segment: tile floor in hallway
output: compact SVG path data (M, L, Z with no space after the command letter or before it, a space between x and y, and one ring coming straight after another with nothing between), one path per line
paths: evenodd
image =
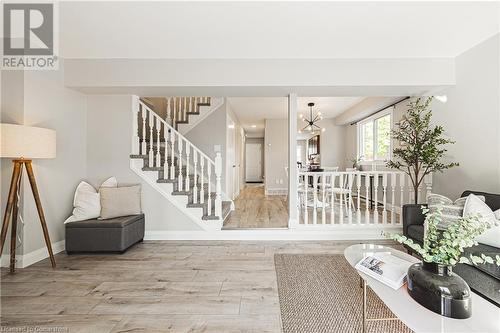
M52 271L49 261L45 260L11 274L6 269L2 269L1 284L1 323L3 331L36 327L51 332L178 332L281 332L279 305L274 264L274 253L323 253L340 254L348 245L362 241L267 242L205 241L144 241L123 254L68 255L61 253L56 256L57 268ZM391 244L390 240L378 243Z

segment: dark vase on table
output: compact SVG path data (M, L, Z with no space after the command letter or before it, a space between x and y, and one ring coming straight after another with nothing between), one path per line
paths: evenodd
M433 263L422 262L414 264L408 269L408 292L413 299L428 309L443 316L452 318L461 319L469 318L472 314L471 303L471 292L469 287L465 281L459 276L452 272L452 266Z

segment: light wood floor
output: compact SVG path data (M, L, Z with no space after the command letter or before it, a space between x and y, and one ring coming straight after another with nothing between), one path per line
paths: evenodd
M279 195L265 196L264 184L246 184L246 187L241 191L239 196L234 200L235 208L231 213L224 223L224 229L245 228L288 228L288 207L286 196Z
M274 253L342 253L345 247L355 242L324 241L320 242L283 242L152 241L139 244L124 254L94 255L72 255L58 254L56 258L58 266L56 270L51 270L48 259L11 274L2 268L1 285L1 331L29 331L35 327L44 332L172 332L176 333L193 332L253 332L257 333L281 331L279 306L273 257ZM393 243L383 240L384 245Z

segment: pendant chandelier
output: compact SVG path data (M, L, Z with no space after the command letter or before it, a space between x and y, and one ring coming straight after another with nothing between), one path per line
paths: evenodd
M319 126L318 125L317 123L323 119L321 112L316 113L313 118L313 110L312 110L315 104L311 102L312 103L308 103L308 107L310 108L309 113L309 118L305 117L301 114L299 116L303 121L307 123L307 125L300 130L299 129L299 133L306 132L308 132L312 134L316 132L320 131L324 132L326 129Z

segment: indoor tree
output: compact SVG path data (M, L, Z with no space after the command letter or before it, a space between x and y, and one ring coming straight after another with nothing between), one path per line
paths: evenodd
M433 97L428 97L424 99L420 98L410 101L408 105L408 111L403 116L397 127L391 132L393 139L399 142L401 145L393 150L393 159L386 163L388 167L400 170L409 175L413 186L415 203L418 203L418 190L425 177L429 174L437 171L442 172L442 171L459 165L454 162L449 163L441 162L447 150L443 147L447 144L452 144L455 142L443 137L444 130L442 126L432 126L431 123L432 112L429 107Z

